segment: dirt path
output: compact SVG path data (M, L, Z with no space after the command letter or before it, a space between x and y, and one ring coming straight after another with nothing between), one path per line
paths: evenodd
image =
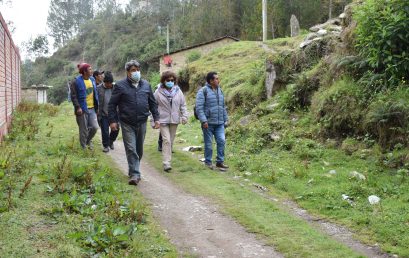
M230 218L218 212L218 208L203 197L194 196L185 192L173 184L157 170L142 160L141 168L142 174L142 180L138 188L144 196L147 199L152 203L154 215L159 221L160 225L165 229L171 241L182 255L193 255L202 257L284 257L275 251L272 247L264 245L261 241L257 240L254 234L249 233L240 225ZM108 153L117 164L125 175L127 175L127 163L123 143L117 141L115 150Z

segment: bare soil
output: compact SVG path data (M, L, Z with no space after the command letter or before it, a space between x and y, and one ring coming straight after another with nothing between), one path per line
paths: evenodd
M203 197L191 195L172 183L160 172L142 160L141 169L142 175L142 179L137 187L147 200L151 203L154 215L167 234L170 240L176 247L182 256L189 255L201 257L284 257L273 249L273 247L265 245L262 240L257 239L255 235L248 232L240 225L231 218L221 213L216 205L213 204ZM115 146L115 150L109 152L109 154L119 167L124 174L128 176L128 167L124 147L122 142L117 142Z

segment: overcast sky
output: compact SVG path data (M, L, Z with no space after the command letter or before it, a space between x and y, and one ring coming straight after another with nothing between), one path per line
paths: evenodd
M49 7L51 0L3 0L3 2L0 6L0 11L3 17L6 22L12 21L15 28L15 30L12 34L13 40L16 45L21 48L21 44L31 38L35 39L38 35L47 33L47 25L46 25ZM123 4L129 2L129 0L121 0L117 2ZM25 59L25 54L20 50L21 55L23 60ZM50 51L52 47L52 42L49 38L50 46Z
M21 48L21 43L30 39L30 37L34 38L41 34L46 34L46 23L47 19L50 0L4 0L2 5L0 3L0 11L3 17L6 22L12 21L15 28L15 30L12 35L14 43Z

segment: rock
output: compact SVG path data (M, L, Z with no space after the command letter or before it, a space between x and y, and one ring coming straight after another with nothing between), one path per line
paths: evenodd
M324 29L320 29L317 33L319 36L323 36L328 34L328 31Z
M270 135L270 139L274 141L279 141L281 139L280 135L279 135L276 133L271 133Z
M201 151L203 150L203 147L201 146L190 146L183 148L183 151L189 152L190 150L190 152Z
M346 14L345 13L341 13L339 16L340 19L345 19L346 18Z
M303 41L300 45L300 48L304 48L309 45L314 41L311 40L307 40Z
M274 87L275 81L277 77L277 75L275 67L272 61L268 60L266 62L266 73L265 86L267 94L267 98L271 98L276 89Z
M330 170L328 173L332 175L333 175L337 174L336 170Z
M368 197L368 200L371 205L374 205L379 203L380 202L380 198L379 197L375 195L372 195Z
M295 15L292 15L290 21L291 37L295 37L299 35L300 29L299 21L298 20Z
M251 176L253 174L250 172L245 172L244 174L247 176Z
M278 103L274 103L269 105L266 107L267 110L272 111L281 104Z
M198 159L200 160L198 161L205 162L205 158L200 158L202 159Z
M340 32L338 33L342 32L342 28L341 26L333 25L331 27L330 25L327 29L328 31L333 32Z
M311 40L319 36L318 35L317 33L310 33L306 36L305 40Z
M350 205L354 205L354 203L351 198L347 195L346 194L342 194L343 201L344 200L346 200Z
M342 194L342 198L345 200L349 199L349 196L344 194Z
M356 171L352 171L352 173L351 171L349 175L351 179L352 178L355 178L359 180L366 180L366 177L362 174Z
M248 116L243 117L239 120L239 124L242 126L246 126L250 123L251 117L251 115L246 115Z
M261 185L254 183L253 182L253 186L254 186L259 189L263 191L267 191L267 188Z

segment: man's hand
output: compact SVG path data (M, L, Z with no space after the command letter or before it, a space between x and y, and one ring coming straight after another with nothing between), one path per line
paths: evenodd
M209 123L205 122L203 123L202 124L202 128L207 129L208 128L208 124Z
M118 124L116 123L111 123L110 126L111 130L114 131L118 131Z
M160 128L160 124L159 121L155 121L154 129L159 129Z
M184 126L187 122L187 119L182 119L182 123Z
M79 116L83 114L83 112L81 108L79 107L76 111L76 115Z
M224 124L224 126L226 129L229 125L229 122L227 120Z

